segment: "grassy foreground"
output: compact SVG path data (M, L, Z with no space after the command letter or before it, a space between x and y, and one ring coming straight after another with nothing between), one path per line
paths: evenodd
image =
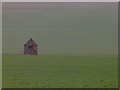
M111 87L113 88L118 86L118 80L117 75L118 69L117 60L117 56L67 56L47 55L29 56L21 55L7 54L3 54L3 88L96 88Z

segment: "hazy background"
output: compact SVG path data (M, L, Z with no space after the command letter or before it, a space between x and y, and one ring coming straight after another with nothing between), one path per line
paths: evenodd
M3 5L3 53L15 53L19 54L23 53L23 46L24 44L30 37L34 39L39 46L39 53L44 54L73 54L77 55L90 54L117 54L118 46L118 16L117 2L107 2L102 3L98 2L98 3L93 2L89 3L81 3L83 2L77 3L70 3L66 2L62 3L44 3L40 2L34 3L23 3L21 2L17 3L4 2Z

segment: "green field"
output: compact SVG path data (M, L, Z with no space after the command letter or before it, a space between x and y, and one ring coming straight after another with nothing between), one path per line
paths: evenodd
M10 54L3 54L3 88L48 88L97 88L110 87L114 88L118 86L118 80L117 75L118 69L117 56L79 56L51 55L46 55L30 56Z

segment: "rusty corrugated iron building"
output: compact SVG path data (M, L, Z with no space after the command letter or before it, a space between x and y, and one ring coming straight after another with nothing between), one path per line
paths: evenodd
M37 55L38 53L37 48L38 46L32 39L31 37L24 45L24 54L27 55Z

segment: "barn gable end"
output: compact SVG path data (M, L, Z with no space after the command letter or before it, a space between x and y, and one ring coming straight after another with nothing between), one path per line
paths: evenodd
M24 45L24 54L29 55L37 55L38 54L37 49L38 46L32 39L31 37Z

